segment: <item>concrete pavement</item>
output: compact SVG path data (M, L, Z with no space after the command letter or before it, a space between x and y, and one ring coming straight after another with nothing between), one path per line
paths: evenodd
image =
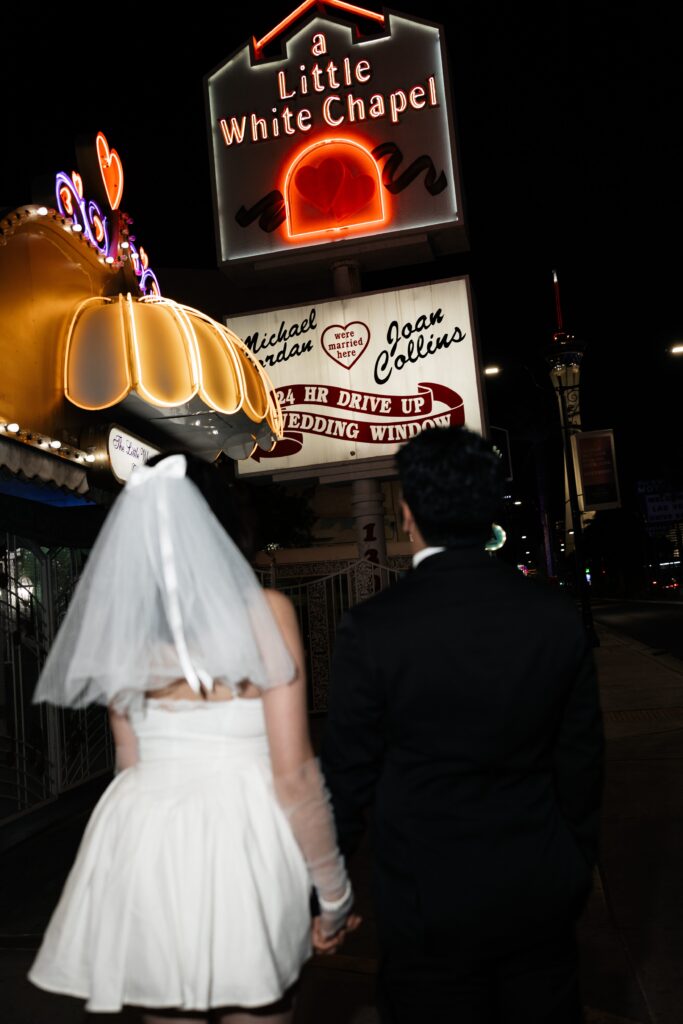
M682 1024L683 1010L683 662L601 628L602 645L597 651L607 738L607 772L601 864L592 898L580 926L584 999L587 1024ZM39 992L25 981L25 973L74 853L85 819L82 815L52 826L48 834L27 841L0 857L3 885L0 908L0 1019L6 1024L75 1024L82 1021L119 1020L126 1023L139 1020L134 1010L116 1018L84 1014L80 1002ZM370 897L370 859L368 850L357 858L355 885L364 923L338 956L313 960L304 971L294 1024L377 1024L372 1004L377 955Z

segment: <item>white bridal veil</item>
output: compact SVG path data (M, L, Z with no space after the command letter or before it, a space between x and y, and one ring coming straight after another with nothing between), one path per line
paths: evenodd
M40 677L33 700L75 707L98 702L124 708L150 690L158 689L184 677L198 693L201 685L211 690L214 680L235 688L246 679L264 689L289 682L295 673L293 662L252 569L212 513L202 495L186 475L187 462L182 454L166 458L154 467L138 467L114 505L98 537Z

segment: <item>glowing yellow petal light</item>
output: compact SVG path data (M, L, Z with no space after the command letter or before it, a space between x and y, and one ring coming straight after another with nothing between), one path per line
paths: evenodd
M126 335L122 305L118 302L101 297L85 299L77 308L68 331L66 345L64 390L67 398L75 405L83 409L98 410L108 408L121 402L131 391L132 383L127 352Z
M166 303L155 306L134 302L129 294L126 299L130 329L130 343L133 360L132 370L137 394L150 404L159 407L176 408L189 402L197 393L199 385L195 353L195 340L185 323L170 304Z
M283 430L283 419L281 409L275 397L275 389L263 365L253 354L241 339L226 327L223 331L229 341L242 356L242 365L248 365L253 372L258 376L260 383L260 390L267 398L265 410L262 416L277 436L282 436Z
M189 307L180 307L188 328L194 337L197 350L197 356L201 372L199 395L208 406L226 415L236 414L242 408L245 384L241 363L235 350L225 341L222 326L209 317ZM167 301L151 298L145 302Z

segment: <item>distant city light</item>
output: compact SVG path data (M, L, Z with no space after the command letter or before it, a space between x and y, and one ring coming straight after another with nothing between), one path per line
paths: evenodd
M500 367L495 365L491 365L484 368L484 374L487 376L492 376L499 375L501 371Z
M492 531L493 535L485 545L485 550L491 553L501 549L505 544L507 537L505 530L498 524L493 523L492 526Z
M521 500L517 500L513 502L515 506L520 506L522 505L522 501Z
M671 354L676 355L683 355L683 343L675 343L670 349Z

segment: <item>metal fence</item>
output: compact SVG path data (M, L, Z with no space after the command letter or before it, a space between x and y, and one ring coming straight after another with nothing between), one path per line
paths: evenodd
M297 580L283 574L292 568L280 567L276 572L260 571L259 575L264 586L272 587L286 594L292 601L296 609L304 644L309 692L309 709L313 714L326 712L331 662L337 626L344 613L351 607L394 583L402 574L402 569L383 566L364 560L350 563L330 574L304 576ZM296 567L299 574L306 573L308 567L303 564Z
M72 787L112 768L113 750L104 708L95 707L74 712L44 705L34 706L31 702L36 683L54 636L67 608L87 552L69 548L45 548L13 534L0 534L0 821L4 821L55 798Z

